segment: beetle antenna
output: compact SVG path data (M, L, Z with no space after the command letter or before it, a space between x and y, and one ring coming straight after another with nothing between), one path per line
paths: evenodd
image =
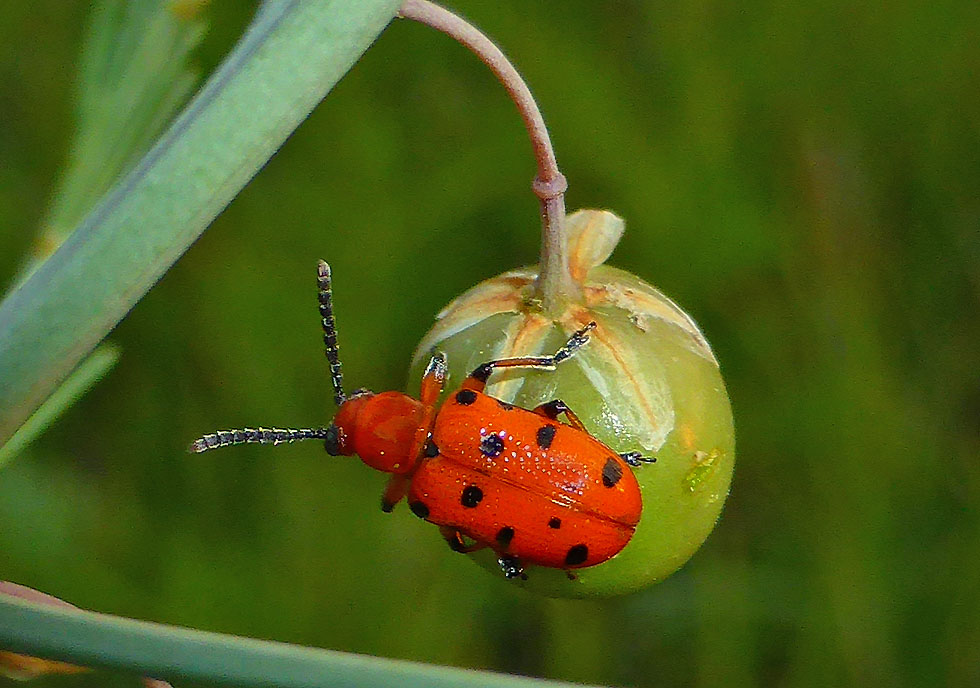
M317 278L319 310L323 332L323 339L325 347L325 354L329 363L331 379L334 390L335 405L340 406L348 399L343 389L342 365L339 359L339 349L335 319L333 311L332 296L331 271L330 266L321 259L318 263L318 273Z
M269 444L276 445L303 440L313 439L326 440L331 428L263 428L259 427L220 431L202 436L193 442L187 451L197 453L219 448L243 444Z

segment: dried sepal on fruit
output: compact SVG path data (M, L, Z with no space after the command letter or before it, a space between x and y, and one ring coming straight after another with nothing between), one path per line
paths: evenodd
M547 313L536 297L537 267L515 269L479 284L446 306L415 352L410 380L416 380L433 350L446 352L449 363L449 388L483 360L547 352L589 321L597 323L589 342L557 372L516 370L502 373L486 389L490 395L529 409L558 397L575 410L593 434L618 452L636 451L657 456L657 464L636 469L644 500L643 516L631 543L618 556L598 567L580 570L573 581L560 571L536 570L523 585L552 596L583 596L625 593L663 578L684 563L710 533L727 495L734 461L734 438L730 408L715 356L695 322L664 294L630 273L603 264L623 235L624 221L607 210L580 210L565 218L570 273L576 288L560 307ZM474 556L491 570L497 567L491 557Z

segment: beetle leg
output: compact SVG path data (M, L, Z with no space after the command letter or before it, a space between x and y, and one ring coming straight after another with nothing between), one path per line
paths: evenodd
M420 400L424 406L434 406L442 392L445 383L447 372L446 355L441 352L437 352L432 356L423 376L421 384L420 396Z
M506 579L511 579L520 578L527 581L527 576L524 570L521 560L516 556L504 554L498 558L498 564Z
M454 552L464 553L471 553L488 547L487 543L474 542L468 545L464 542L462 534L455 528L448 526L440 526L440 533Z
M594 320L575 332L562 347L551 356L528 356L500 359L487 362L479 366L466 378L461 387L479 392L483 391L489 377L495 369L502 368L521 367L548 370L555 370L558 364L572 356L576 351L587 343L589 339L589 332L597 326Z
M532 411L553 420L557 420L558 416L564 413L568 420L571 426L578 430L588 432L585 426L573 411L560 399L555 399L535 407Z
M389 479L381 499L381 507L384 512L389 513L393 510L394 506L406 495L410 485L410 477L406 475L392 475Z
M427 444L436 413L435 405L443 390L447 374L446 358L444 354L440 352L433 355L426 369L421 383L420 398L423 409L419 424L415 432L409 455L415 461L420 460Z
M655 457L644 457L639 451L630 451L632 452L619 453L620 457L628 464L633 467L638 467L644 464L655 463L658 459Z

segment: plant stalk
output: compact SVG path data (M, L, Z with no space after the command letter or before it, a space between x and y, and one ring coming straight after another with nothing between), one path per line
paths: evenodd
M138 672L180 681L190 681L255 688L372 688L378 686L396 686L403 688L585 688L580 685L326 650L150 623L75 609L56 608L0 594L0 646L10 651L87 666Z
M466 47L484 62L498 78L519 110L531 141L537 165L537 175L532 184L532 189L539 199L542 230L540 267L534 294L545 312L557 315L563 311L566 303L578 295L579 289L570 273L566 238L564 230L565 206L563 197L568 183L558 167L548 131L540 111L526 83L513 65L502 52L489 38L459 16L427 0L405 0L398 12L399 17L417 21L445 33Z

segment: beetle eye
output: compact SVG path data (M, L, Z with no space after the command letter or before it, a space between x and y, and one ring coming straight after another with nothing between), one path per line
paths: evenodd
M341 432L337 425L331 424L327 429L324 444L327 453L332 456L337 456L341 454L340 447Z

